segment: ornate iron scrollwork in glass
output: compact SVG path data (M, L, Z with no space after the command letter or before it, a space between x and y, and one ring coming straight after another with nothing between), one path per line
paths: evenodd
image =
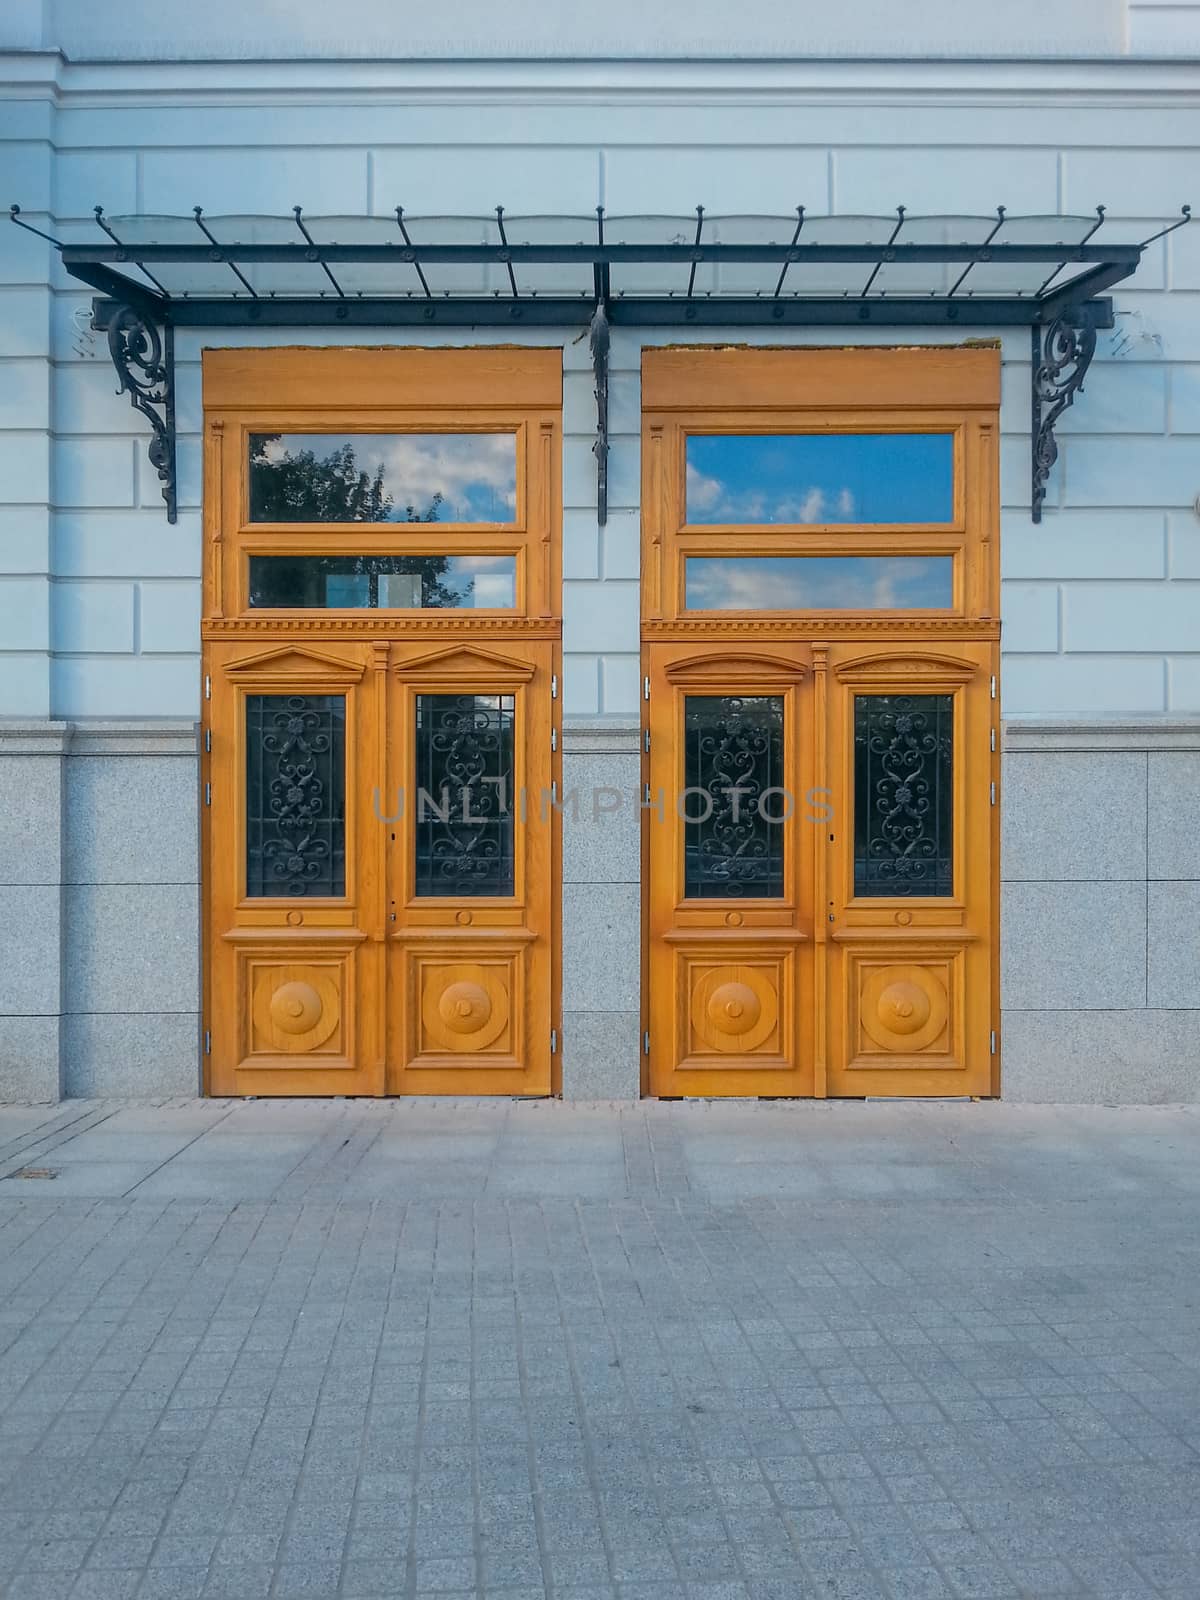
M685 898L776 898L783 895L783 826L791 801L783 787L783 697L687 696L685 712L685 793L679 798L684 820Z
M855 774L854 815L854 892L856 896L950 896L953 891L953 695L856 695L854 711Z
M514 736L514 699L513 695L418 695L416 717L415 892L420 897L510 896L514 893L513 772Z
M132 306L122 304L109 320L107 335L111 358L123 392L128 392L132 405L149 421L153 432L147 455L160 480L169 523L177 521L173 330L169 323L161 330Z
M1059 418L1080 392L1096 346L1096 330L1089 322L1076 326L1064 315L1044 329L1035 324L1032 329L1032 484L1031 513L1033 522L1040 522L1049 474L1058 457L1054 428Z
M345 895L345 700L343 696L253 695L246 701L247 811L247 896L252 897Z

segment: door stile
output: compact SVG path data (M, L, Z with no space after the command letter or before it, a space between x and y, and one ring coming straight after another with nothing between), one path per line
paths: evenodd
M813 914L814 968L813 1097L825 1099L827 1092L827 1031L829 968L828 956L829 904L828 890L830 826L822 821L814 850ZM811 701L813 726L814 772L817 788L812 794L827 788L828 646L816 643L811 650L813 681ZM835 831L841 824L835 811L831 820Z
M387 980L387 945L390 854L388 848L388 826L384 820L388 815L388 671L392 646L388 640L377 640L371 646L372 691L374 696L376 760L369 821L365 824L375 831L374 850L369 852L374 864L372 916L369 925L374 982L375 1005L374 1010L376 1095L386 1095L389 988Z

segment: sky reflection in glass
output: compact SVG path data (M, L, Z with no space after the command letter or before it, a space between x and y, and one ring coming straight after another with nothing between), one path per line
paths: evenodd
M372 522L513 523L516 505L516 441L513 433L423 434L253 434L250 437L250 500L251 522Z
M687 520L690 525L737 524L777 524L948 523L953 517L953 442L951 434L860 434L692 435L686 440Z
M759 611L804 610L891 610L949 609L952 604L952 556L749 557L693 557L686 560L686 607L690 610L736 610Z

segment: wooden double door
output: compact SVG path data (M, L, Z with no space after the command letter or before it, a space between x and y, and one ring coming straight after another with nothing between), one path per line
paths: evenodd
M994 1060L993 648L988 643L834 642L648 646L648 996L649 1088L655 1095L985 1095L992 1092Z
M549 1094L556 1088L559 857L557 688L560 660L561 353L554 350L334 349L205 351L205 431L202 824L205 1087L220 1095Z
M216 736L210 806L224 821L208 866L213 938L210 944L211 1090L219 1094L550 1093L555 851L551 737L554 646L534 640L501 647L383 641L332 641L253 648L226 641L210 650L211 722Z

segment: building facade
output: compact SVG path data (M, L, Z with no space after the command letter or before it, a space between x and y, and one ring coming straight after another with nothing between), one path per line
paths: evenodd
M490 12L459 0L396 39L388 7L294 5L250 34L243 8L123 5L121 36L80 0L16 0L0 23L0 162L18 221L0 232L0 1096L349 1093L993 1095L1030 1100L1196 1101L1200 1086L1200 227L1181 224L1200 169L1200 5L1013 4L984 17L928 2L920 22L862 0L790 37L767 0L648 22L630 4L590 17ZM1070 303L1062 363L1030 303L1102 269L1110 277ZM138 284L143 321L122 331L111 273ZM521 257L528 242L586 248L578 259ZM395 226L396 267L366 252ZM170 400L135 401L169 367ZM185 238L186 260L145 255Z

